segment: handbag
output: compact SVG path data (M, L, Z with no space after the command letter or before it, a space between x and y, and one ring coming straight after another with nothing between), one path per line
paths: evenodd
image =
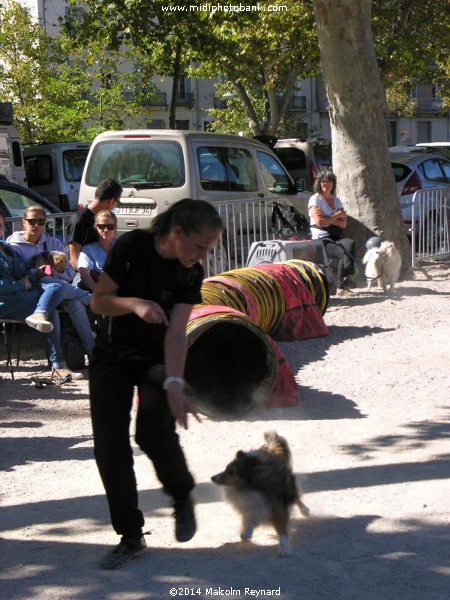
M332 224L326 227L322 228L327 231L329 237L334 241L339 241L342 237L342 228L336 225Z
M302 214L292 205L284 204L273 202L272 218L271 223L271 231L282 239L288 239L293 237L297 239L306 239L310 237L310 232L309 223L306 217Z

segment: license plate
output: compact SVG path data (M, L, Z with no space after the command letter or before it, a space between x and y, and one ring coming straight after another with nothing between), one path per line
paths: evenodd
M146 206L120 206L115 209L115 213L118 215L132 215L136 214L151 215L153 211L153 208Z

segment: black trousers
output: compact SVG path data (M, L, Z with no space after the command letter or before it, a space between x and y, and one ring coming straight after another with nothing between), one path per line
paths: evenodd
M354 271L355 241L349 238L343 238L336 242L333 241L329 238L321 238L328 258L338 260L338 269L337 273L338 281L338 285L344 282L345 277L353 275Z
M139 508L136 480L133 465L133 455L130 443L130 425L134 386L138 386L139 399L137 410L135 440L139 447L152 461L158 478L162 484L164 491L173 497L175 501L186 498L194 486L194 480L188 469L175 427L175 423L161 385L162 379L151 375L149 362L140 360L118 360L101 358L95 350L90 370L90 401L94 440L94 454L107 497L112 525L118 535L136 536L141 535L144 522L143 514Z

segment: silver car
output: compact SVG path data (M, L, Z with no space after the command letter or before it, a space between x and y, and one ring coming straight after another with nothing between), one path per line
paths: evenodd
M414 193L420 190L435 188L441 188L448 189L450 194L450 160L438 153L429 153L421 149L402 150L390 149L391 164L394 174L405 227L410 232L413 218L412 213L412 201ZM416 222L419 216L419 208L417 204L415 215ZM425 213L432 210L431 206L424 206Z

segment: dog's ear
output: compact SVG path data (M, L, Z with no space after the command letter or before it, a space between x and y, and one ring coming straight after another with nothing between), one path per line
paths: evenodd
M241 458L245 456L245 452L241 450L239 450L236 454L236 459L237 459Z

